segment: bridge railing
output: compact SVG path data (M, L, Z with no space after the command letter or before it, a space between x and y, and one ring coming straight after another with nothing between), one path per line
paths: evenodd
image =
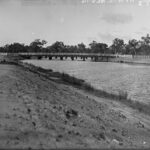
M95 53L16 53L17 55L24 56L90 56L88 57L92 56L90 57L95 56L111 56L109 57L113 56L112 57L116 56L116 57L119 55L109 54Z

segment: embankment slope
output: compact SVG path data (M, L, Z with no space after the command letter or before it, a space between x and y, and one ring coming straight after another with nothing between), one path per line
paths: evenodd
M120 103L107 99L93 96L81 90L76 89L71 86L49 80L39 74L34 73L22 67L15 65L0 65L0 148L77 148L139 148L150 147L150 117L140 113Z

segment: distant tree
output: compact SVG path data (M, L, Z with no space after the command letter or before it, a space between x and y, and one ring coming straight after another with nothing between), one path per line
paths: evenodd
M52 45L47 47L47 48L49 52L53 52L60 53L65 51L66 49L66 47L63 42L56 41L56 42L52 44Z
M134 55L138 54L137 53L137 51L139 47L139 42L135 39L131 39L133 40L129 40L127 45L126 46L126 53Z
M90 48L92 53L105 53L108 48L108 45L104 43L98 43L95 41L93 41L93 42L89 44Z
M12 44L3 46L5 47L3 48L7 51L5 52L14 53L23 52L27 52L27 49L25 45L23 44L18 43L14 43Z
M148 33L145 37L141 37L140 46L140 54L144 54L145 55L150 54L150 37Z
M122 54L124 52L124 48L125 44L124 45L124 40L117 38L116 37L113 41L113 44L111 45L112 51L112 53L116 54L117 53Z
M148 45L150 45L150 37L148 33L146 36L147 37L141 37L141 38L143 42L143 44Z
M45 40L35 39L34 41L30 43L29 48L30 46L30 51L37 52L41 52L41 51L43 47L47 42Z
M6 52L4 48L5 47L0 47L0 52L2 53Z
M70 45L72 46L67 46L68 50L68 52L73 53L78 53L79 51L78 52L78 47L75 45Z
M81 53L85 53L86 51L86 47L84 43L81 43L77 45L77 52Z

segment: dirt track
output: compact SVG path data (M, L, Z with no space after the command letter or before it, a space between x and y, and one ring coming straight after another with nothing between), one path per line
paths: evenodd
M28 71L20 67L12 65L0 65L0 148L73 148L124 148L143 148L150 147L150 117L143 114L139 114L138 112L119 103L106 99L96 97L67 85L55 83L55 82L48 80L43 77Z

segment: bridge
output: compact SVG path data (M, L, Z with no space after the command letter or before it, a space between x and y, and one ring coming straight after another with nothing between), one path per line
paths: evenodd
M11 53L7 55L12 56L19 56L23 59L27 59L38 58L36 59L49 58L47 59L52 60L53 58L57 59L58 57L61 61L62 60L69 58L72 60L78 59L79 58L83 60L84 61L89 58L93 61L109 61L109 59L114 58L120 57L117 55L109 54L93 53L15 53L11 54Z

